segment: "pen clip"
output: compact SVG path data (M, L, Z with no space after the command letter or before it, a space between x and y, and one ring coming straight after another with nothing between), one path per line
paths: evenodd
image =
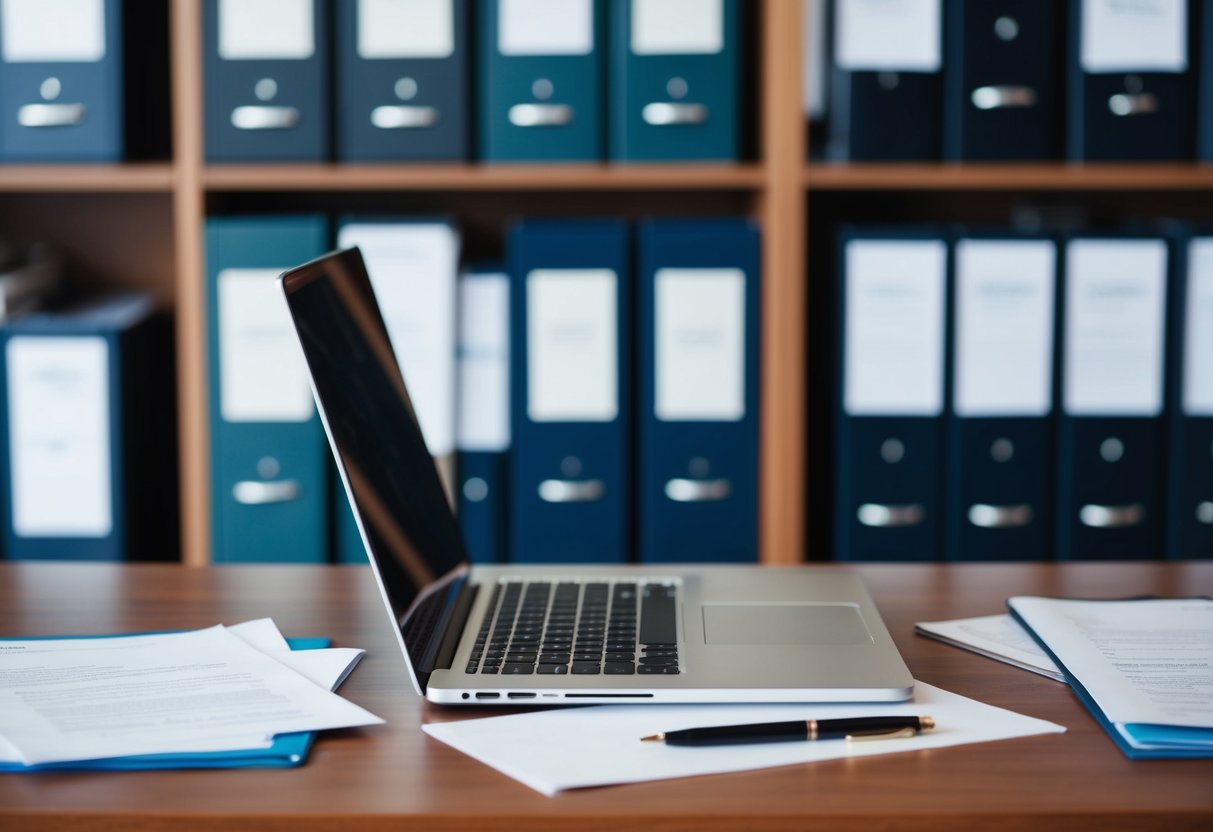
M861 731L848 734L844 738L849 742L854 742L906 738L911 738L917 735L918 731L909 725L901 728L890 729L881 729L870 731Z

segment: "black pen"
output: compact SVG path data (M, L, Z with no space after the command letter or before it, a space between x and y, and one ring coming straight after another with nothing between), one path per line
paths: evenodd
M668 745L685 746L722 745L834 739L865 740L907 738L936 727L932 717L880 716L844 719L810 720L697 728L661 733L641 738L646 742L663 742Z

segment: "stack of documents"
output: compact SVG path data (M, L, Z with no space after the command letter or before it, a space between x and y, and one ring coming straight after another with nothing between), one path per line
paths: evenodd
M917 633L1062 682L1066 681L1064 674L1015 619L1007 614L1001 614L954 620L918 623L915 627Z
M1213 757L1213 599L1159 599L1124 601L1081 601L1017 596L1008 600L1011 612L1062 669L1075 692L1129 758Z
M189 632L106 637L0 640L0 772L54 768L98 768L103 769L275 767L298 765L305 757L316 730L379 724L383 720L333 693L364 653L352 648L325 648L325 639L286 641L269 618L229 627L219 626Z

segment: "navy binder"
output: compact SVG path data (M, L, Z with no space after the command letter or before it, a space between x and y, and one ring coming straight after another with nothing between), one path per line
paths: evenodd
M1057 158L1061 151L1061 102L1055 91L1061 88L1062 21L1058 5L1034 0L1002 0L981 3L947 0L945 29L944 158L951 160L1024 160Z
M606 151L604 100L605 89L604 0L478 0L478 101L477 146L479 158L488 161L570 161L602 159Z
M638 230L639 392L637 499L638 554L642 561L708 562L757 560L758 515L759 325L760 239L758 229L747 219L649 220Z
M839 560L937 560L941 547L942 468L947 288L947 245L941 235L926 231L843 230L840 236L841 365L835 477L836 555Z
M155 313L151 296L136 294L101 299L59 312L42 313L8 322L0 330L3 348L4 406L0 411L4 441L4 548L8 558L59 558L83 560L168 560L177 557L176 411L174 398L172 337L167 319Z
M940 158L943 85L942 0L836 0L834 11L834 33L830 123L827 156L832 159L857 161L935 159Z
M1166 551L1170 558L1213 558L1213 235L1198 234L1182 237L1176 250L1173 286L1170 345L1172 358L1168 363L1170 444L1167 507Z
M469 156L469 48L467 0L345 0L337 3L337 157L343 161L462 160Z
M511 387L513 437L510 554L515 562L625 562L630 551L631 423L629 230L621 220L524 221L509 231L507 247L512 284Z
M328 227L322 216L210 218L205 233L208 298L213 561L326 561L328 552L329 472L332 462L311 394L306 367L277 279L280 272L321 255L328 247Z
M1199 31L1196 54L1198 55L1197 108L1197 122L1196 151L1198 159L1206 162L1213 161L1213 0L1197 0L1200 4L1197 11Z
M740 68L740 24L738 0L620 0L611 5L612 29L610 76L610 159L618 160L735 160L738 156Z
M204 49L204 134L206 159L217 162L250 161L321 161L330 156L329 54L329 0L205 0L203 7Z
M1161 0L1149 3L1121 3L1116 0L1070 0L1070 44L1067 73L1067 158L1088 161L1191 159L1194 151L1195 117L1195 88L1192 67L1192 30L1187 0Z
M508 543L510 417L510 281L503 265L481 264L467 269L459 281L459 324L457 338L457 407L456 436L458 483L458 517L470 558L478 563L495 563L507 561Z
M1140 236L1100 237L1083 235L1066 242L1064 280L1057 457L1056 555L1060 559L1156 558L1163 548L1163 466L1166 456L1162 428L1165 351L1165 315L1169 250L1165 239Z
M1058 247L1053 240L1014 235L965 234L953 245L953 302L951 394L947 426L945 552L949 560L1048 560L1052 549L1053 377Z
M168 28L166 3L139 3L111 0L3 0L0 11L0 160L35 162L106 162L168 153Z

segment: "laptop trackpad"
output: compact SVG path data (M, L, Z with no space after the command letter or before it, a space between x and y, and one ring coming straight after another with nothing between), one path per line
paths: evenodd
M843 603L801 603L739 604L705 604L702 608L706 643L714 645L841 645L871 643L873 639L857 606Z

